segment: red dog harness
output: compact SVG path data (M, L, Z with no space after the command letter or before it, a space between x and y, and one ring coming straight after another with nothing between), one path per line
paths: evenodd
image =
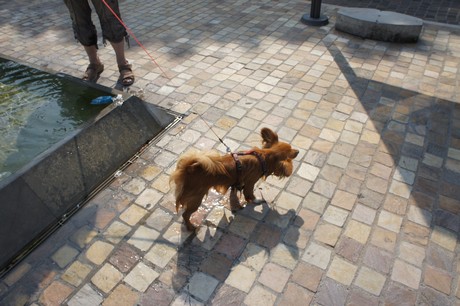
M236 166L237 179L235 184L231 187L241 191L244 187L244 184L241 184L240 179L242 170L242 166L241 162L238 157L238 156L251 155L255 155L258 160L261 167L262 172L263 176L267 176L267 169L265 161L260 154L255 151L251 150L247 151L232 153L231 154L235 162Z

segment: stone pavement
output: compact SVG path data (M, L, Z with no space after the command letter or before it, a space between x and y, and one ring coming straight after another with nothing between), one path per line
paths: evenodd
M11 305L399 305L460 305L460 239L460 28L426 24L417 44L394 44L360 39L334 30L336 7L323 5L323 12L330 16L330 24L321 28L307 27L298 20L310 9L305 1L165 1L127 0L120 4L126 22L172 80L166 78L139 46L134 46L126 52L135 70L137 80L131 91L149 102L184 115L184 119L155 143L47 240L0 280L0 305ZM268 205L249 207L233 215L227 208L229 198L211 193L194 219L202 226L196 235L185 231L180 217L176 215L168 180L179 154L192 148L225 150L209 129L208 124L234 151L260 144L260 127L271 127L301 151L295 162L295 172L288 180L269 179L258 186L257 194L267 200ZM82 74L87 64L83 49L73 40L67 11L61 1L2 1L0 9L0 53L40 66L77 76ZM99 49L106 68L99 81L112 88L118 76L113 51L108 47Z

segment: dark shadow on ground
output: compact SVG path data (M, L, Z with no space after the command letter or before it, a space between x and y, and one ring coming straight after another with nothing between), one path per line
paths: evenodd
M194 278L199 277L201 272L211 277L214 281L223 283L211 291L215 292L214 302L222 298L227 304L230 300L237 303L241 303L247 293L223 284L233 269L243 264L247 269L261 268L272 252L276 252L276 247L281 248L280 252L284 251L293 260L299 260L299 249L297 245L303 221L301 217L297 216L294 210L290 210L284 213L279 213L275 207L271 207L266 203L256 206L250 205L234 214L228 210L228 198L212 191L192 219L195 224L200 224L198 231L190 235L178 248L177 256L167 265L171 272L169 278L164 275L154 282L142 299L141 305L168 305L173 299L179 297L185 303L201 301L194 290ZM186 231L183 225L181 230ZM182 221L181 216L178 221ZM214 285L211 281L210 286Z

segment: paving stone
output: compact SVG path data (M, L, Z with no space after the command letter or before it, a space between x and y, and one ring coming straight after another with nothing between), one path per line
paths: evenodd
M403 241L402 241L400 245L399 252L399 258L403 259L408 262L418 267L421 267L423 262L425 258L425 249L419 246Z
M409 206L408 215L408 219L413 222L414 222L423 226L429 227L431 223L432 216L430 212L426 210L418 208L418 207L411 205Z
M297 265L297 261L299 257L299 250L295 248L288 246L284 244L280 243L275 248L271 250L271 261L274 263L278 264L291 270Z
M293 281L303 287L304 287L313 292L316 292L322 278L323 274L322 270L314 266L301 262L300 262L294 270L292 274L292 281Z
M344 224L348 216L348 212L345 210L338 208L334 206L328 206L326 210L323 215L323 219L328 222L337 226L342 227Z
M382 210L379 215L378 221L378 225L384 228L394 232L399 233L401 226L403 220L402 217L395 214L393 214L384 210Z
M84 248L98 235L97 231L87 226L83 226L85 227L80 228L71 238L72 241L77 244L80 248Z
M27 262L23 262L14 268L7 274L5 276L3 280L7 286L11 287L12 286L31 270L32 266L28 263Z
M228 285L224 284L224 285L217 289L217 291L211 302L213 306L214 305L224 306L229 305L242 305L243 301L246 296L247 295L243 292Z
M384 209L395 214L399 215L403 215L406 213L407 205L407 200L400 197L394 195L388 194L385 200L384 205ZM411 198L415 195L412 193Z
M321 214L324 210L328 201L328 199L322 196L312 192L309 192L302 204L303 207L311 210Z
M361 268L355 281L355 284L359 287L372 294L379 296L386 281L386 277L375 271L364 266Z
M155 241L160 235L160 233L153 229L151 229L145 226L140 226L132 235L128 240L127 242L140 250L144 252L148 250L152 246Z
M229 285L235 288L244 292L248 293L253 284L256 279L257 275L255 271L251 269L240 264L241 265L234 266L231 271L225 282L225 284Z
M422 287L421 290L417 303L419 303L422 305L431 305L435 306L448 305L450 304L450 301L446 295L442 293L432 289L429 287Z
M124 279L124 283L125 282L135 289L140 292L145 292L150 285L160 274L154 270L143 263L139 262L129 273Z
M335 248L337 254L340 255L350 261L354 263L356 263L360 255L364 245L351 238L345 237L347 236L342 236L339 241Z
M272 263L267 263L264 267L258 279L259 282L264 285L278 293L282 292L290 276L290 270L287 269Z
M334 257L330 266L327 273L327 276L345 285L349 286L354 278L357 270L357 266L353 265L342 259L337 256Z
M316 225L320 218L320 215L309 210L305 209L301 209L296 218L294 222L295 226L299 226L303 229L312 231L316 226Z
M114 221L107 229L104 233L104 235L105 239L111 243L116 244L120 242L131 230L131 227L123 223L118 221Z
M357 204L353 211L352 218L353 219L360 222L370 225L373 223L376 215L376 210L360 204Z
M100 305L104 301L102 296L96 291L88 284L85 284L68 302L68 306L77 306L96 305Z
M91 279L91 282L100 290L105 293L109 293L123 278L123 274L110 264L106 263Z
M357 195L341 190L337 190L332 200L331 199L331 204L343 208L347 210L352 210L357 198Z
M123 273L127 272L139 261L140 257L137 253L135 249L126 243L122 243L115 251L109 259L110 263Z
M205 258L201 264L200 271L210 275L220 281L224 281L230 272L232 265L232 261L226 257L226 256L216 252L212 252L209 256Z
M394 251L396 245L397 235L393 232L383 229L377 226L374 230L373 234L372 234L370 242L374 245L384 249L390 252Z
M144 306L169 306L174 298L175 294L174 289L167 286L161 282L154 282L140 298L140 304Z
M352 220L347 224L347 225L345 229L344 235L353 239L357 241L362 244L365 244L369 236L371 229L370 227L362 223Z
M188 287L188 291L194 296L202 301L207 301L213 293L219 282L218 280L206 274L201 272L196 272L192 277L189 282Z
M126 223L131 226L133 226L138 223L140 219L141 219L146 215L148 211L136 205L131 205L120 215L120 219Z
M79 261L74 261L65 272L62 276L61 278L65 281L74 286L77 287L83 282L86 277L91 271L92 270L91 266L84 264Z
M281 238L281 232L278 227L268 225L266 224L259 224L252 235L250 240L255 243L268 248L272 248L274 247L280 242Z
M140 195L136 198L135 203L144 208L148 210L151 210L160 200L163 196L164 195L156 190L150 188L146 188L146 189L142 191Z
M403 228L404 235L404 239L408 241L408 242L415 243L422 245L427 245L429 240L430 232L429 228L422 226L412 222L405 222Z
M450 294L451 290L452 277L446 272L441 270L436 269L431 266L427 266L425 269L424 278L424 283L429 286L448 295Z
M416 300L417 296L416 291L414 291L405 286L403 286L397 283L390 283L390 284L384 295L384 306L393 306L406 305L408 306L416 304Z
M435 226L432 232L431 238L431 242L432 241L448 250L453 251L455 250L457 242L457 239L456 234L442 227L436 226Z
M310 233L296 226L292 225L287 230L283 238L283 242L287 245L291 246L297 249L305 249L310 237Z
M92 262L97 265L99 265L103 263L107 258L112 251L114 247L110 244L102 241L95 241L89 248L86 252L86 257Z
M413 187L403 182L397 181L398 180L393 180L390 186L389 191L391 193L398 196L408 199L410 195Z
M390 272L391 267L393 263L393 258L392 254L385 251L375 246L369 245L364 255L363 259L363 263L377 271L386 274Z
M331 246L335 246L339 238L341 232L341 228L338 227L327 223L323 224L318 225L314 233L314 239L316 240L324 243Z
M315 243L311 243L309 247L308 246L306 250L301 259L307 262L322 269L326 269L329 263L331 255L331 251L328 249L322 246Z
M123 284L119 284L113 291L104 301L102 304L103 306L128 305L136 305L138 298L138 294L132 290L127 286Z
M248 239L254 230L257 224L257 221L253 219L240 215L237 215L231 224L230 223L229 231L241 237Z
M52 257L53 261L61 268L65 268L69 263L73 261L73 260L79 253L79 251L72 247L68 245L64 245L53 254Z
M54 281L46 288L40 296L40 297L39 301L44 305L58 305L64 302L65 299L72 293L73 289L69 286L65 285L58 281Z
M313 187L313 191L324 196L325 197L330 199L333 195L336 188L336 184L333 183L322 179L317 179Z
M257 271L261 271L261 270L267 261L269 256L268 257L268 253L266 249L256 244L252 243L248 243L245 249L239 258L240 262L249 267L256 270Z
M310 304L313 298L313 294L307 290L293 283L288 283L285 292L278 303L280 305L287 305L285 306L292 305L306 305Z
M188 239L192 232L188 231L182 223L174 222L166 230L163 234L163 238L168 242L177 247L183 244L184 241Z
M403 284L413 289L418 289L420 281L421 275L421 270L413 266L402 261L397 259L394 264L392 272L391 279L398 282Z
M345 305L346 300L348 292L347 287L327 277L321 284L320 288L318 290L315 301L321 305L325 305L336 306Z
M445 249L440 247L436 244L430 244L426 250L426 263L434 267L441 269L445 271L452 271L454 262L454 253L451 252Z
M184 306L182 305L196 306L203 305L203 303L195 299L187 292L183 292L178 295L177 294L175 298L173 301L170 305L173 306Z
M309 181L314 182L317 177L320 171L321 170L317 167L304 163L303 162L300 166L298 171L297 174L301 177Z
M373 305L378 305L378 298L371 295L354 290L350 293L349 298L347 304L349 306Z
M262 305L272 305L275 303L277 296L268 290L262 287L263 286L256 285L249 293L244 300L244 304L249 306Z
M152 246L152 248L145 254L144 258L148 260L157 266L161 268L164 268L176 254L177 250L174 248L165 243L157 243Z

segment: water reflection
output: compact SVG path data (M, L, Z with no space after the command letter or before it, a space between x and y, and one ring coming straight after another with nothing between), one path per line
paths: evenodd
M27 164L36 156L43 152L78 128L85 122L95 117L105 106L89 105L93 98L107 94L96 89L73 82L63 77L54 75L16 63L16 62L0 58L0 180L8 176Z

